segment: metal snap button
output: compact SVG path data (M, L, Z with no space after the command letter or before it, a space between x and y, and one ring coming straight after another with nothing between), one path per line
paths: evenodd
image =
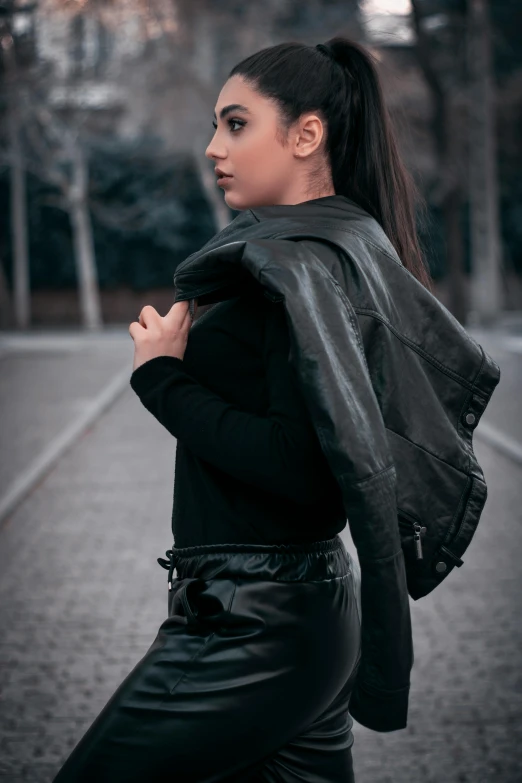
M447 565L445 562L441 561L440 561L436 563L435 567L437 572L443 572L447 569Z
M475 423L476 419L475 415L470 412L466 414L465 419L465 420L468 425L472 425Z

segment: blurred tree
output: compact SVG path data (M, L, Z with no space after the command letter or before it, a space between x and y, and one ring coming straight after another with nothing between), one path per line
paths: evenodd
M4 164L9 169L11 198L9 207L14 263L14 306L11 303L4 273L0 277L0 294L3 306L2 323L7 323L14 312L15 326L20 329L26 329L30 321L29 272L29 260L27 234L27 212L26 183L24 159L20 136L23 123L16 96L27 81L27 75L33 60L31 47L27 45L27 35L15 36L15 22L25 18L34 11L34 4L27 4L19 9L13 0L0 3L0 50L3 56L1 62L1 104L7 127L6 140L8 155L4 156ZM27 30L27 26L23 25L21 30Z
M495 108L491 53L491 33L490 18L487 0L468 0L468 49L470 86L469 91L469 191L471 214L471 242L473 265L471 295L474 320L486 324L496 321L503 304L500 273L501 261L501 250L499 230L498 201L497 151L495 125Z
M458 0L411 0L413 24L416 36L415 52L431 96L432 104L431 124L437 161L438 182L435 191L430 194L430 199L441 211L446 241L446 252L449 296L448 303L449 309L461 323L466 323L468 308L465 294L464 277L464 242L462 224L463 205L466 193L465 141L462 105L466 87L465 30L466 29L465 2Z
M478 0L412 0L412 20L417 31L417 55L432 96L433 114L433 130L442 182L453 174L455 188L439 187L436 192L438 199L446 192L447 198L442 200L446 241L450 307L460 319L492 320L508 300L519 308L522 301L522 232L519 227L522 207L522 190L520 176L522 157L519 141L522 83L522 50L519 33L522 22L522 5L515 0ZM462 272L466 256L458 252L462 239L467 254L465 230L469 222L470 302L465 301ZM447 161L456 161L447 171Z
M497 0L490 4L491 39L496 105L496 121L500 216L502 239L502 267L505 280L504 294L507 308L522 308L522 178L520 174L522 167L522 147L520 140L522 121L522 49L519 32L522 28L522 4L517 0Z
M5 55L5 85L7 94L6 109L9 133L2 158L12 171L11 200L15 277L15 317L18 328L26 328L30 323L27 222L25 216L25 192L23 171L30 169L42 179L54 185L61 192L55 203L69 213L73 235L83 323L87 328L95 329L101 326L101 314L89 212L87 204L88 172L86 155L79 139L82 119L74 117L72 122L64 122L51 107L49 100L49 72L36 57L29 57L22 72L18 61L13 20L23 11L27 25L22 26L21 60L28 49L23 44L25 30L34 28L34 14L37 9L36 3L22 5L11 2L4 17L4 24L11 24L2 37L2 45Z
M31 98L31 105L26 107L24 132L27 139L27 165L41 180L55 187L59 195L49 198L49 203L67 212L71 224L83 326L90 330L102 327L101 308L91 220L88 199L89 182L88 155L87 147L81 136L82 118L76 118L68 123L63 122L59 116L48 107L46 100L38 104L33 90Z

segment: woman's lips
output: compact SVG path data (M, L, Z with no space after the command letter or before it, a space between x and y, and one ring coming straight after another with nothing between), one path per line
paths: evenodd
M217 180L217 185L220 186L233 177L231 176L233 175L226 175L219 177Z

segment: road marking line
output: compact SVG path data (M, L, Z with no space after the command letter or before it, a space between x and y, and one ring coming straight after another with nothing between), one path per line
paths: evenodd
M85 408L58 436L54 438L42 452L29 466L20 477L14 481L0 500L0 530L4 525L6 519L39 481L51 470L55 463L69 447L73 445L77 439L121 394L128 386L132 369L127 365L121 372L114 376L112 380L98 396L88 402L84 402Z

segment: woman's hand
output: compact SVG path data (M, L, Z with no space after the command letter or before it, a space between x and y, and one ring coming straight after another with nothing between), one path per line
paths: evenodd
M192 320L189 310L189 300L174 303L166 316L162 317L152 305L143 306L138 321L133 321L129 327L129 332L134 342L135 348L133 370L153 358L165 355L183 359L185 351ZM197 300L195 300L194 316L197 310Z

